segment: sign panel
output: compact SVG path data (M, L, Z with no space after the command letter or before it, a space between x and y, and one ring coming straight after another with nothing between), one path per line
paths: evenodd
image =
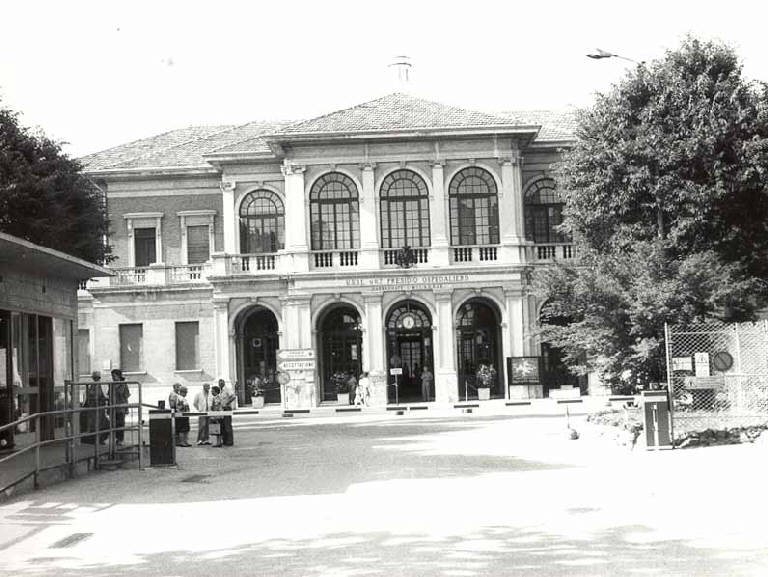
M314 349L282 349L277 351L277 356L278 360L286 360L309 359L315 359L315 353Z
M391 368L390 371L390 375L402 375L403 373L403 369L399 367L395 368Z
M717 376L703 377L686 377L684 385L687 390L707 390L720 389L724 387L724 379L722 375Z
M296 360L283 360L278 362L278 369L281 371L306 371L315 370L315 359L300 359Z
M540 382L539 357L508 357L508 373L510 384L536 384Z
M695 377L710 377L710 372L709 353L705 352L700 352L694 354L695 366Z
M714 354L712 360L715 370L723 372L729 370L733 365L733 357L726 351L721 351Z
M672 362L672 371L693 371L693 359L689 356L687 357L673 357Z

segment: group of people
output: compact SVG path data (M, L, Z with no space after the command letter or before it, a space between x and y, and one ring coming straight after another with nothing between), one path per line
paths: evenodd
M196 412L216 412L233 411L236 397L233 391L221 378L213 387L208 383L204 383L201 391L196 394L193 403ZM214 417L204 416L198 417L198 424L197 445L210 445L218 447L234 445L233 440L232 415ZM190 407L186 398L188 391L188 387L176 382L168 398L168 406L171 411L182 413L190 412ZM189 434L190 430L189 417L175 417L176 429L176 445L182 447L191 447L189 440Z
M115 428L115 445L120 446L124 445L126 415L129 409L128 404L131 393L121 370L115 367L111 372L112 383L108 383L108 395L103 391L100 371L93 371L91 375L91 382L86 387L85 399L82 406L91 410L80 412L80 424L81 432L94 433L90 436L83 437L82 442L93 444L97 441L95 431L99 430L98 442L105 445L109 435L109 428Z

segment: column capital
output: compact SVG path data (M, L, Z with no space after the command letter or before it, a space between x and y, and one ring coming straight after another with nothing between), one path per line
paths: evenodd
M306 166L292 163L288 161L284 161L284 162L281 166L281 171L284 176L299 174L301 174L306 171Z
M438 159L440 160L434 160L430 162L432 168L435 169L443 169L446 165L446 161L442 159Z
M363 162L365 163L360 163L359 166L360 170L365 171L374 171L377 165L375 162Z
M215 310L220 311L227 310L229 305L230 299L227 297L214 297L212 301Z
M511 165L513 166L521 164L522 158L522 153L518 150L513 150L497 158L500 165Z
M289 305L295 305L310 304L312 296L310 295L287 295L279 298L280 303L284 306Z
M453 289L433 289L433 294L436 301L440 302L451 301L453 294Z
M237 182L234 180L223 180L220 184L220 188L222 192L234 192L235 188L236 188Z
M362 296L364 303L369 304L381 304L383 297L383 291L378 291L376 292L370 292L362 293L361 297Z

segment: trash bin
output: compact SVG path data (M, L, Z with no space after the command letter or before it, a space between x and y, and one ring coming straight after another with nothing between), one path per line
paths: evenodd
M643 410L646 439L646 447L649 449L666 449L673 448L671 437L671 421L667 391L642 391Z
M175 426L173 415L170 410L149 410L149 417L150 466L170 466L176 464L175 437Z

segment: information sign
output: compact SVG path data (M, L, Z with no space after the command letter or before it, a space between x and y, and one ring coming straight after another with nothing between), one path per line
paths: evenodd
M283 360L278 362L278 369L281 371L306 371L315 370L315 359L301 359L297 360Z
M390 368L390 375L394 375L393 376L397 375L401 375L403 374L403 370L401 367L398 367L394 368Z
M315 359L315 353L314 349L282 349L277 351L277 356L278 360L287 360L310 359Z

